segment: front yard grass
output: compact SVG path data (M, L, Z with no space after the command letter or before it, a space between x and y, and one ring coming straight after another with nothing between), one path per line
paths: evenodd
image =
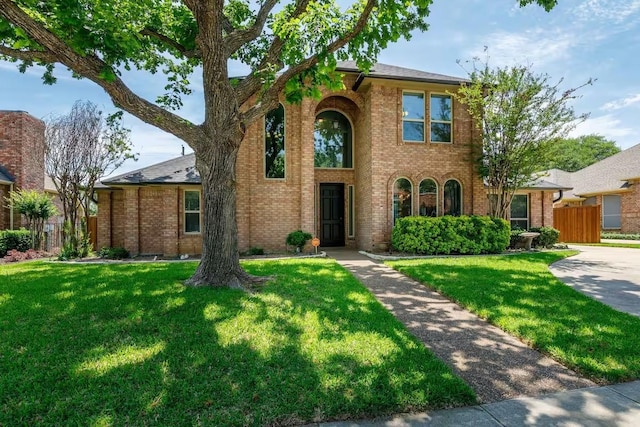
M255 296L229 289L195 289L182 287L181 282L192 274L196 263L98 264L75 265L39 262L0 266L0 425L226 425L285 425L377 415L393 412L457 406L475 403L474 392L418 342L363 286L334 262L325 260L287 260L243 263L252 274L278 276Z
M390 266L430 286L475 313L567 366L600 383L625 381L640 378L640 318L617 311L580 293L565 285L553 276L548 269L548 265L574 253L567 251L502 256L424 259L387 262Z
M612 242L608 242L604 241L606 242L596 243L583 243L577 244L575 245L596 246L608 247L627 248L640 249L640 243L624 243Z

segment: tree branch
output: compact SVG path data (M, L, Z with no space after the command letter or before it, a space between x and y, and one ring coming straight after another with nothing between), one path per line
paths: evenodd
M183 45L172 39L150 28L144 28L140 33L140 34L153 38L170 47L174 49L187 58L200 58L201 54L197 49L191 50L186 49Z
M278 95L284 88L287 81L293 77L317 64L320 56L317 53L305 59L297 64L290 67L276 78L275 82L266 90L263 96L266 100L270 100L277 99ZM343 36L334 41L325 48L324 53L330 54L337 51L346 45L358 35L365 27L372 11L377 2L376 0L368 0L366 5L355 26ZM266 102L256 104L243 113L243 118L246 123L250 123L268 112L272 103Z
M46 63L53 63L57 62L55 55L53 53L46 51L20 50L12 49L5 46L0 45L0 55L3 55L26 61L38 61Z
M231 31L226 27L232 25L225 16L223 23L224 29L228 34L225 41L226 51L227 56L230 56L246 43L257 38L262 32L267 19L271 11L280 0L266 0L259 10L253 25L247 29L235 30L231 26Z
M0 16L22 29L35 41L54 57L50 58L64 65L76 73L89 79L101 86L113 100L114 104L144 121L170 133L187 142L192 148L203 140L203 133L200 127L144 99L132 92L118 76L112 71L111 67L94 54L81 55L68 46L57 36L27 14L14 2L10 0L0 0ZM113 73L109 80L104 78L104 73L109 71Z

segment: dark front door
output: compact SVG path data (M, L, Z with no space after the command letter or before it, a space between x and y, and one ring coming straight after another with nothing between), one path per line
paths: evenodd
M344 246L345 239L344 232L344 184L320 184L320 224L321 228L320 233L321 246Z

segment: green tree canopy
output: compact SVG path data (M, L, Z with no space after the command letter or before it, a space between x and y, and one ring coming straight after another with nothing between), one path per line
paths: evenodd
M276 107L281 94L290 102L296 102L307 96L321 97L320 88L342 89L342 76L335 72L336 60L354 59L364 71L368 70L382 49L401 38L409 39L413 31L425 31L431 0L355 0L350 2L333 0L117 0L111 1L85 0L0 0L0 55L19 61L21 71L36 63L45 65L44 82L55 82L54 68L57 63L69 68L76 76L87 78L99 85L108 93L116 105L137 117L184 140L194 151L202 182L204 206L202 259L194 275L187 283L195 286L216 285L240 287L254 279L240 268L235 207L236 193L235 164L240 144L249 125ZM127 70L135 69L166 77L165 92L150 101L132 91L126 82ZM181 117L175 112L195 81L201 81L204 97L204 121L198 124ZM251 70L244 79L229 79L228 68L229 60L238 60ZM518 0L519 5L537 4L549 11L558 0ZM202 79L194 79L196 72Z
M462 87L456 97L467 106L482 139L481 152L478 156L479 170L488 187L490 203L489 214L493 216L507 219L512 198L516 190L527 186L543 168L549 155L550 147L573 129L579 120L584 120L586 115L576 117L570 103L576 96L576 89L564 90L560 88L561 81L553 83L548 75L534 73L530 66L513 66L490 68L487 61L480 69L474 65L474 69L470 74L471 83Z
M613 155L621 151L614 141L606 139L603 135L591 134L578 137L558 140L549 146L548 159L543 169L551 169L555 168L570 172L574 172Z

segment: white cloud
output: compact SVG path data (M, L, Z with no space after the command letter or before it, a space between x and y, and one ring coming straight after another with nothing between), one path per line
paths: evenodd
M599 21L597 22L607 21L618 24L625 22L627 19L640 12L640 0L625 1L615 0L589 0L583 2L573 10L575 14L580 20L587 21Z
M531 63L538 66L566 58L570 55L573 47L579 42L579 38L570 32L559 29L552 31L540 28L535 28L516 33L504 31L498 31L490 34L483 40L483 44L488 46L491 63L502 66L516 63L527 64ZM479 46L473 50L469 56L483 58L484 54Z
M577 126L570 134L571 137L576 137L581 135L594 134L599 134L613 140L630 136L638 132L630 127L624 127L621 120L611 113L597 117L588 119Z
M609 111L618 110L629 106L635 104L640 103L640 93L625 98L612 101L605 104L601 107L601 110Z

